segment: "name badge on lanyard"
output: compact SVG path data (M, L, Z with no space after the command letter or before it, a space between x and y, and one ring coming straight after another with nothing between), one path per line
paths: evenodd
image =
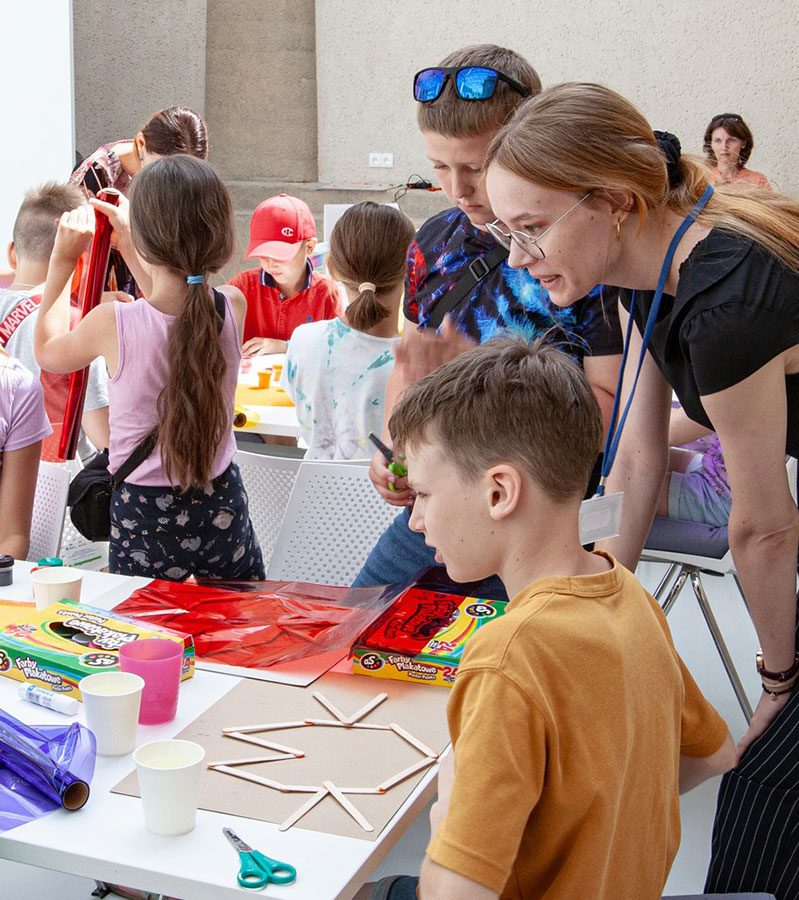
M620 534L623 499L622 491L605 495L605 483L613 465L625 423L635 392L643 363L656 321L675 251L682 237L712 196L713 188L709 183L702 195L683 221L671 240L663 262L652 304L643 332L641 349L632 389L623 412L619 419L619 407L634 318L635 302L635 290L632 296L620 371L607 435L604 448L600 482L595 496L583 502L580 511L580 539L583 544L616 536Z

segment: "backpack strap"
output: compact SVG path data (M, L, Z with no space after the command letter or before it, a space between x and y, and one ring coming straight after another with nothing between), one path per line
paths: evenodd
M474 289L482 280L508 257L510 251L498 243L496 246L482 256L471 261L460 273L453 286L435 305L426 324L427 328L438 329L442 323L446 315L454 310Z

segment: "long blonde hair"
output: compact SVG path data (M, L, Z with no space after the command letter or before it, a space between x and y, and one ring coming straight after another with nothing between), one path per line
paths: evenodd
M493 162L522 178L547 188L577 193L591 192L598 197L632 191L635 209L642 223L650 211L666 206L683 215L691 209L707 187L707 171L700 162L684 156L680 158L678 183L670 185L665 160L648 121L629 101L605 86L588 83L568 83L549 88L526 102L492 140L485 166ZM718 188L697 219L705 225L739 234L760 244L792 270L799 273L799 202L782 194L737 186Z

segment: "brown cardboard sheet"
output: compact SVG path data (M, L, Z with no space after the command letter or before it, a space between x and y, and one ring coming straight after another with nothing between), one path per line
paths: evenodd
M360 721L370 724L396 723L425 745L439 753L447 746L446 703L451 691L447 688L404 683L330 672L310 686L304 688L245 679L175 737L200 743L206 750L206 763L275 755L271 750L223 736L223 728L316 719L334 720L332 716L312 695L319 691L346 716L352 715L381 692L389 697ZM284 784L320 786L325 779L340 787L375 787L425 758L423 753L391 731L314 726L258 732L255 737L304 751L304 758L244 765L241 769ZM311 797L312 793L284 792L205 768L201 778L199 808L281 824ZM365 832L331 796L326 797L294 826L349 837L374 840L428 770L424 770L379 795L353 794L346 795L375 829ZM135 770L113 789L116 793L140 796Z

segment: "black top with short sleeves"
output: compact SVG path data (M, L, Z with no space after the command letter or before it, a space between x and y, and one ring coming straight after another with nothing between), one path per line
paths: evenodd
M650 345L650 353L691 419L713 428L699 398L728 388L751 375L780 353L799 343L799 277L761 246L741 236L715 228L696 246L680 268L679 283L675 298L664 294ZM799 375L786 375L788 418L786 453L799 457ZM655 293L637 291L634 318L642 334ZM619 293L622 304L629 312L632 291L623 290Z

